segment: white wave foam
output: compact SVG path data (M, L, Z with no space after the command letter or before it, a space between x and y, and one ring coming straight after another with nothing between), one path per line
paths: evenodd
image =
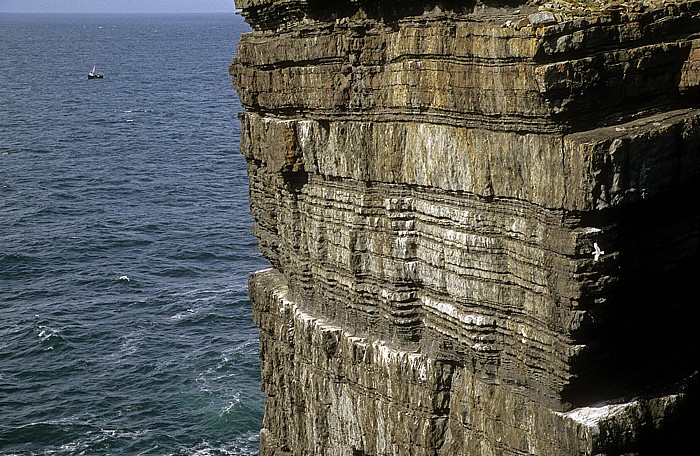
M114 438L129 438L134 439L142 436L148 433L148 430L129 431L118 429L105 429L103 428L99 431L104 435Z
M221 417L231 412L237 405L241 403L241 398L240 400L241 392L239 391L234 394L234 395L232 399L225 405L219 413L218 416Z
M259 436L257 432L250 432L235 439L230 445L224 446L214 446L206 441L194 447L184 450L188 456L209 456L218 455L241 456L248 456L252 454L257 454L259 447Z
M170 319L175 320L180 320L189 316L193 314L196 314L197 312L194 308L189 308L185 310L187 311L180 312L170 317Z
M42 343L47 341L52 338L59 337L59 334L57 330L54 330L46 326L39 326L37 329L37 335Z

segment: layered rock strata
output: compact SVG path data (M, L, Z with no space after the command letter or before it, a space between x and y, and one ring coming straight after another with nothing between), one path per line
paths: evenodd
M697 419L698 354L696 286L700 269L700 192L700 2L682 3L640 11L607 10L575 18L533 7L451 2L241 0L236 3L254 30L243 37L230 70L244 107L241 149L248 162L251 204L261 249L274 268L254 274L249 282L255 318L261 330L262 385L267 397L261 455L500 455L687 454Z

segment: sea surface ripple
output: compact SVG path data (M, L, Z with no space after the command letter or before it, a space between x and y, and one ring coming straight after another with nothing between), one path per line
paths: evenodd
M267 265L255 248L248 205L245 163L238 152L240 128L236 115L241 110L226 71L241 33L248 29L240 18L233 15L96 16L0 15L0 308L0 453L8 455L166 455L256 455L262 415L257 338L246 289L248 274ZM104 80L87 80L87 72L95 65L106 74Z

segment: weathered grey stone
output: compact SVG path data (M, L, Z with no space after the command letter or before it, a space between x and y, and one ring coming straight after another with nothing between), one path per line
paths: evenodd
M529 23L534 27L550 25L557 23L557 19L555 17L554 13L550 12L539 12L528 15L528 19Z
M696 335L695 284L700 265L700 194L700 117L695 34L700 31L699 2L635 12L610 11L554 23L527 5L515 8L436 2L313 2L302 0L244 0L237 3L255 30L243 37L230 71L243 103L241 150L248 164L254 231L274 269L253 275L250 283L255 319L261 330L262 385L267 395L261 455L595 455L687 453L696 425L699 341Z

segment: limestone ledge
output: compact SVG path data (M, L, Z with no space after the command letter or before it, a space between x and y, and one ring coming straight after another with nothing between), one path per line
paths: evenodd
M262 383L266 396L266 417L261 437L261 454L289 455L322 454L330 456L363 455L386 456L399 454L424 455L478 454L483 455L590 455L602 452L613 454L621 452L644 429L650 427L661 429L673 418L684 395L682 391L649 400L636 400L579 408L563 413L554 411L527 397L499 386L483 382L467 370L418 353L394 349L384 341L360 337L306 310L309 306L299 306L290 295L283 275L271 268L254 274L249 281L256 323L260 326L263 362ZM625 428L625 437L615 434Z
M698 178L700 136L698 129L700 110L684 108L609 127L568 135L541 135L463 128L419 122L377 122L365 121L329 122L306 119L283 119L251 113L244 114L242 151L249 159L259 161L271 172L283 171L291 154L302 163L306 172L330 179L349 179L359 182L383 182L430 188L448 192L463 192L486 198L512 198L553 210L586 211L635 202L661 194L669 187Z
M683 301L668 301L664 307L670 326L651 318L666 282L684 295L693 281L681 279L698 254L698 214L677 209L695 204L666 200L667 191L698 180L697 113L691 109L662 114L593 132L567 135L552 143L569 154L569 167L559 166L549 175L541 161L529 162L526 155L487 160L493 144L508 145L504 135L475 149L473 162L450 164L466 155L449 149L463 138L448 138L431 149L412 150L409 141L372 139L386 124L329 125L307 120L282 120L245 113L242 150L248 160L255 231L264 255L287 277L291 291L307 309L352 332L456 365L488 384L499 384L559 412L634 392L639 383L654 389L693 370L692 360L660 357L652 365L638 359L678 343L694 313ZM579 192L580 206L561 208L559 203L532 204L535 193L479 195L476 188L450 188L450 183L465 185L475 173L506 173L505 185L517 179L510 166L539 170L541 195ZM417 144L440 140L440 127L400 124L401 128L418 128ZM417 182L406 179L401 162L414 166L426 159L426 167L414 176L436 180ZM594 241L606 252L597 262L592 254ZM660 197L665 210L650 210ZM513 188L521 193L527 185L516 182ZM598 214L611 208L623 214ZM697 343L689 342L688 350L697 350ZM328 139L345 134L345 141Z
M683 93L698 89L697 34L699 30L700 3L689 3L673 10L658 10L626 19L593 20L579 19L544 27L504 28L468 15L428 14L406 17L389 24L379 19L353 17L337 22L314 22L274 33L255 32L242 37L237 57L230 69L243 104L259 112L329 120L350 118L370 120L403 121L419 115L431 123L530 133L582 130L628 121L635 117L690 103ZM284 38L285 46L277 45Z

